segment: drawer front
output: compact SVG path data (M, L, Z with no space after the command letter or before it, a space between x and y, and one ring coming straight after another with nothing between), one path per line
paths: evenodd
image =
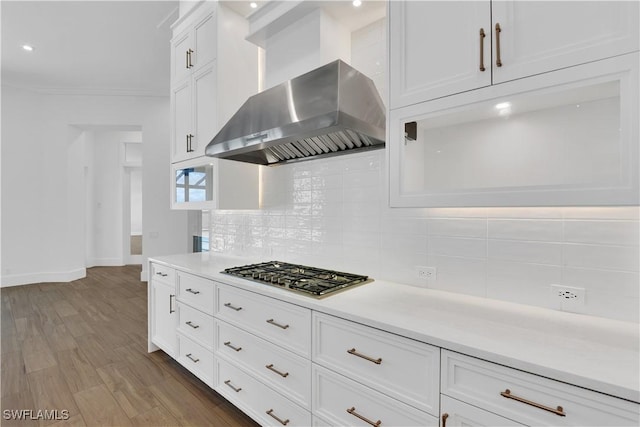
M442 350L442 393L459 400L527 425L588 426L614 425L618 426L629 425L638 426L640 421L640 405L620 399L542 377L456 353Z
M246 291L223 285L218 285L218 290L215 316L237 326L247 330L279 346L306 358L310 358L311 326L311 310Z
M214 336L214 321L213 317L191 307L179 301L178 306L179 319L178 330L183 334L209 350L213 352Z
M213 315L214 303L214 282L197 276L181 272L177 272L178 284L178 299L187 304L204 312L204 313Z
M298 404L310 410L311 406L311 365L310 361L278 347L249 333L222 321L215 319L216 335L216 354L226 357L261 379L264 382Z
M175 288L175 271L173 268L165 266L160 264L152 263L151 266L151 277L153 281L158 281L169 285Z
M421 411L340 375L313 364L313 415L335 426L345 426L349 425L366 426L368 421L372 424L379 422L381 426L438 426L438 418Z
M454 399L444 395L441 395L441 418L444 422L441 424L451 427L481 426L492 427L504 427L519 426L523 425L511 420Z
M217 376L215 390L240 409L264 426L303 426L307 427L311 425L311 416L310 412L300 407L279 394L230 363L220 358L216 358Z
M213 388L213 376L214 360L213 353L190 339L178 333L179 356L177 360L181 364L209 386Z
M439 348L338 318L313 312L313 361L411 405L438 417L439 411L439 382L440 352Z

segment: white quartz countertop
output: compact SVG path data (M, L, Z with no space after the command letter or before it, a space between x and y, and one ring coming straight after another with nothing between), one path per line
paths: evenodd
M210 253L200 253L155 257L149 260L173 266L180 270L202 276L247 290L455 351L550 378L640 403L640 326L636 324L445 292L420 288L379 280L349 289L319 300L263 284L219 273L225 268L266 261L239 257L223 257ZM314 263L299 262L308 266Z

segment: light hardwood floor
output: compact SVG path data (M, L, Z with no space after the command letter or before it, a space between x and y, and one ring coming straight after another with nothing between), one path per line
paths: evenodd
M87 278L68 283L43 283L1 289L1 390L2 426L62 425L85 426L140 426L185 425L226 427L258 425L161 351L147 354L147 306L146 283L139 282L140 266L120 267L98 267L87 269ZM38 410L68 410L70 417L67 421L27 420L4 420L5 410L31 409L35 418Z

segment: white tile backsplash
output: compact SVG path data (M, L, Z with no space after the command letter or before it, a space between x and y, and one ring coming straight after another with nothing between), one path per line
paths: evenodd
M551 283L586 288L585 313L596 316L639 322L640 290L638 233L640 222L633 208L457 208L412 209L388 208L384 174L385 154L381 150L270 168L263 170L263 209L255 211L211 211L211 249L216 252L295 261L367 275L400 283L550 308L556 307L550 293ZM437 279L427 281L418 279L415 267L420 265L437 267Z

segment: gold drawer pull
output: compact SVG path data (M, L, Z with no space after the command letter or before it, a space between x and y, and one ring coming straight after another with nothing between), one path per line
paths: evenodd
M279 422L283 425L287 425L288 424L290 420L288 419L284 420L284 421L275 415L273 413L273 409L269 409L271 410L266 411L266 415L267 414Z
M501 58L500 39L501 27L499 23L496 23L495 27L496 45L496 66L498 67L502 67L503 63L502 64Z
M441 418L442 420L442 422L441 427L446 427L446 422L449 416L449 414L448 413L444 413Z
M558 406L555 408L550 407L528 400L518 396L512 395L509 389L507 389L503 392L500 392L500 395L506 398L515 400L526 404L546 411L551 412L559 416L566 416L562 406Z
M240 392L242 389L243 388L238 388L234 387L231 383L231 380L227 380L223 382L236 392Z
M226 341L228 342L224 342L224 345L238 352L242 350L242 347L236 347L232 345L230 341Z
M190 354L186 354L186 357L193 361L194 363L198 363L199 361L199 359L196 359L192 357L192 353L188 353Z
M187 323L185 324L195 329L199 328L201 326L197 325L195 325L191 322L193 321L188 321L184 323Z
M199 291L191 289L193 288L190 288L186 289L186 291L191 293L195 295L199 294L201 292Z
M278 327L282 329L286 329L289 328L289 325L282 325L274 321L274 319L270 319L266 321L268 323Z
M479 70L483 73L486 69L484 65L484 40L486 36L485 32L483 28L480 28L479 32L480 40L480 53Z
M238 311L242 310L242 307L238 307L234 306L230 303L225 303L224 306L228 308L232 309L236 311Z
M382 360L381 358L374 359L368 356L358 353L355 348L346 351L350 354L364 359L379 365L381 364Z
M346 410L348 413L375 427L377 427L381 425L382 424L381 420L374 422L359 414L355 411L355 407L351 407L351 408Z
M284 378L285 378L290 374L287 372L283 373L279 371L273 367L274 365L272 364L271 364L264 366L268 369L276 373Z

